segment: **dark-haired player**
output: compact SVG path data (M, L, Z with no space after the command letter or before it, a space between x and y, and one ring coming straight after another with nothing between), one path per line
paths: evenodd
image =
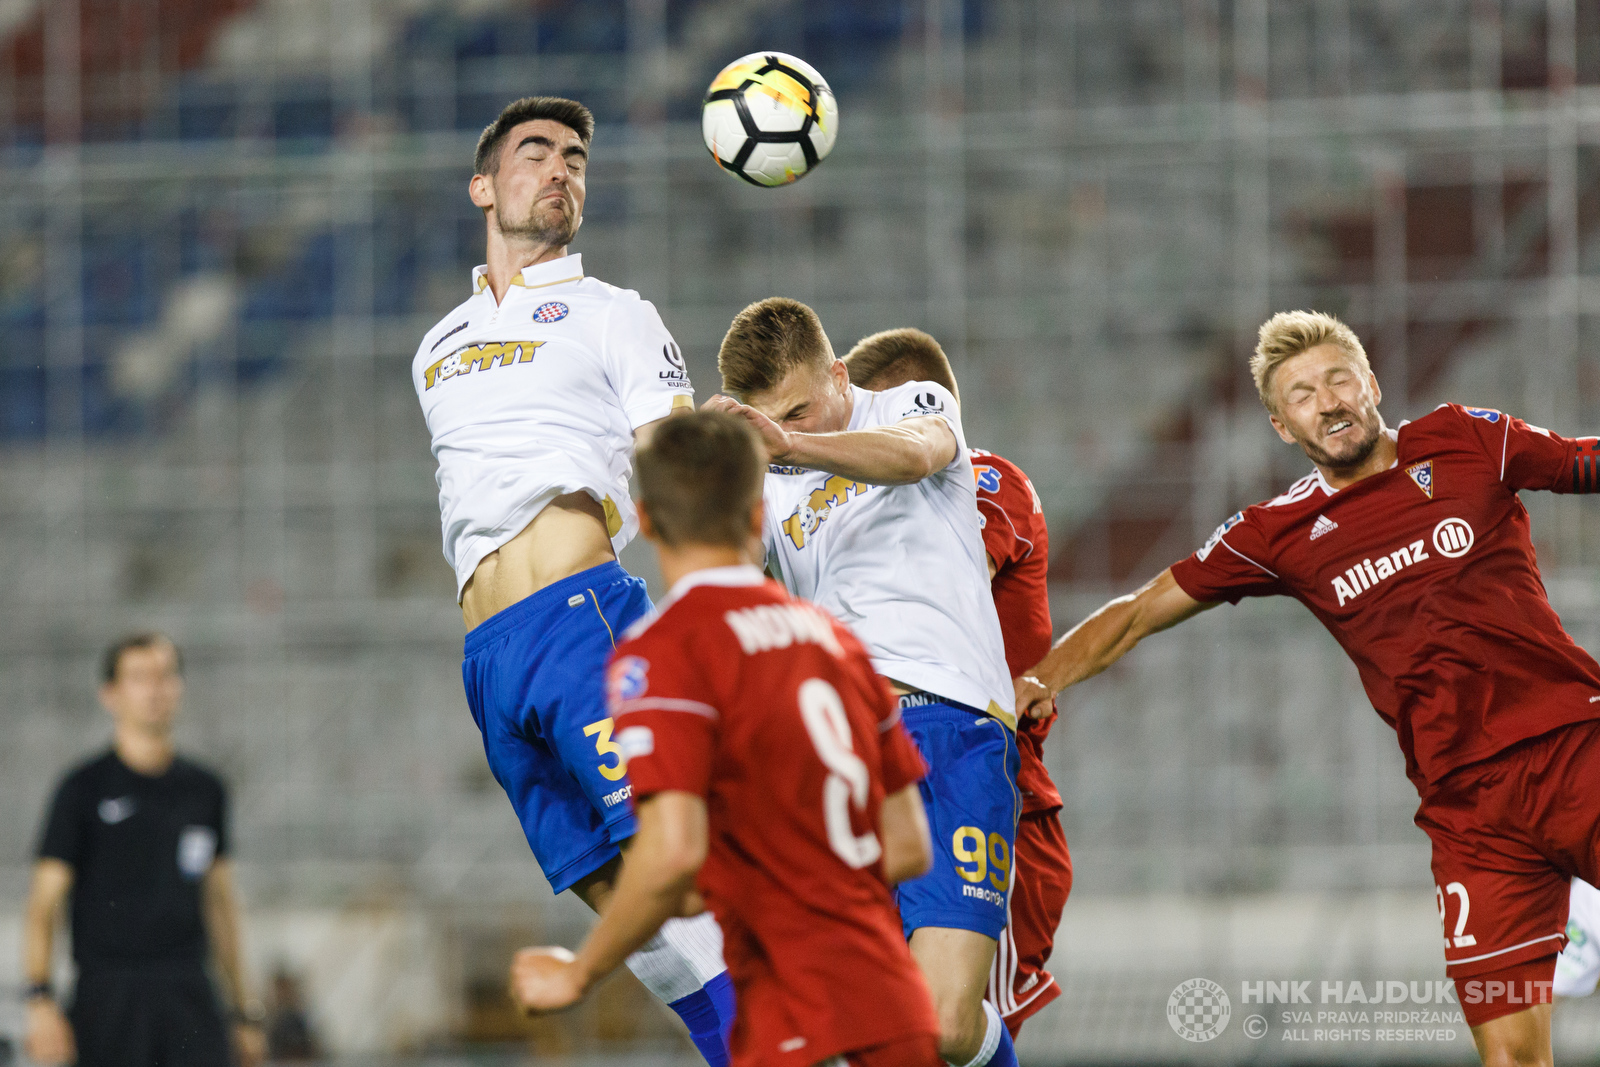
M609 669L609 695L634 785L639 829L611 903L576 956L556 948L520 952L513 973L512 993L528 1010L556 1010L576 1001L669 917L696 907L695 887L720 921L740 1007L732 1044L735 1065L938 1067L938 1028L928 991L904 941L888 886L928 870L932 850L916 784L922 764L899 722L898 705L852 634L823 611L788 594L748 562L762 528L762 452L753 432L735 416L704 410L664 424L638 452L643 532L658 548L663 576L672 587L655 616L637 625L619 646Z
M505 790L553 892L570 890L598 911L612 889L623 845L635 830L626 775L603 694L603 667L618 634L650 609L643 582L626 573L615 558L638 528L627 489L634 438L676 409L692 409L692 391L680 352L650 302L585 275L580 256L567 254L582 219L593 117L581 103L553 97L530 97L511 103L481 134L468 193L486 221L487 263L473 271L473 295L426 333L411 369L436 456L444 551L455 572L466 634L463 669L466 694L494 775ZM679 1014L713 1067L723 1064L733 1007L715 923L708 917L670 924L628 964L645 985Z
M1058 815L1063 802L1042 760L1042 748L1056 717L1020 718L1016 735L1021 762L1016 781L1024 802L1017 829L1006 925L999 938L987 994L1015 1038L1023 1022L1060 995L1060 986L1045 968L1072 884L1071 857ZM977 500L994 601L1004 641L1007 664L1013 676L1021 674L1049 650L1052 632L1048 586L1048 530L1040 499L1027 475L1009 460L981 449L969 448L977 485ZM931 381L946 387L959 403L960 395L949 361L936 339L919 329L903 328L874 333L858 342L844 358L852 384L876 392L918 381Z
M180 652L166 636L146 632L119 640L104 654L99 700L114 722L112 749L72 770L58 786L44 826L28 901L23 940L28 1015L27 1054L34 1063L106 1067L220 1067L235 1061L253 1067L265 1053L259 1005L248 994L240 949L240 908L232 873L225 783L208 769L174 751L172 732L184 691ZM52 942L58 910L70 895L72 953L78 972L70 1012L62 1013L51 987ZM234 1020L230 1028L214 993L208 960L224 987Z
M1378 411L1381 394L1359 341L1345 324L1323 313L1284 312L1265 323L1250 367L1278 436L1304 450L1315 469L1281 496L1234 515L1196 552L1130 595L1111 601L1067 634L1017 686L1019 709L1044 711L1058 690L1100 672L1144 638L1226 600L1281 594L1304 602L1354 660L1373 706L1397 734L1421 802L1414 821L1429 835L1447 968L1485 1064L1549 1064L1551 983L1567 917L1570 878L1595 880L1600 870L1600 665L1570 639L1550 605L1537 566L1521 489L1590 493L1600 487L1600 440L1563 438L1498 411L1447 405L1389 431Z

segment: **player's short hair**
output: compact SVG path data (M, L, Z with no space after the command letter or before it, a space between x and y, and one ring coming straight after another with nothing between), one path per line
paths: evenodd
M649 517L662 541L670 547L688 543L744 547L749 539L751 509L761 497L764 455L759 436L743 418L724 412L703 410L670 417L658 424L636 450L636 465L640 487L640 507Z
M825 370L836 358L816 312L802 302L782 297L771 297L747 306L735 316L721 344L717 358L724 392L742 400L762 393L776 386L795 368L808 365Z
M1260 399L1269 412L1277 414L1271 391L1272 374L1280 364L1313 348L1325 344L1331 344L1341 349L1364 371L1370 372L1370 361L1361 343L1351 328L1335 316L1322 312L1298 310L1276 313L1260 327L1257 347L1250 360L1250 367Z
M947 356L935 338L920 329L899 328L878 332L862 339L844 356L851 383L862 388L877 391L895 387L913 381L930 381L942 385L959 401L959 390Z
M173 649L178 674L183 674L183 663L181 651L171 637L156 631L145 631L127 635L116 641L103 652L101 664L101 680L106 684L116 683L121 661L125 653L132 650L151 648L161 645L167 645Z
M490 176L496 175L500 162L500 147L511 130L521 123L543 119L555 121L567 126L577 133L586 149L590 143L594 130L594 118L589 109L579 102L565 98L546 96L533 96L513 101L484 129L477 143L474 161L474 174Z

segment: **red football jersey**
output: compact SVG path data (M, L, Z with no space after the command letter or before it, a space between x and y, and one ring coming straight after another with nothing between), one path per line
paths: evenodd
M711 844L697 886L723 929L725 958L740 1006L732 1043L734 1064L810 1065L837 1054L939 1031L927 987L910 954L883 871L878 833L882 799L918 781L925 770L900 722L897 702L852 634L819 608L796 598L749 566L699 571L680 581L655 614L618 646L608 672L608 696L636 799L670 789L706 798Z
M1171 568L1179 585L1196 600L1237 602L1242 596L1290 595L1306 604L1354 660L1374 709L1397 731L1409 775L1421 792L1452 770L1560 726L1600 717L1600 665L1568 637L1545 594L1519 489L1593 493L1600 485L1600 440L1565 439L1497 411L1446 405L1398 429L1398 462L1393 468L1335 492L1315 470L1283 495L1230 517L1198 552Z
M1047 582L1049 561L1048 530L1040 499L1026 474L1009 460L981 449L969 449L977 485L977 496L986 552L997 568L991 584L993 599L999 619L1010 676L1015 678L1043 659L1051 644L1052 626ZM1042 746L1055 720L1054 714L1045 719L1020 718L1017 736L1021 761L1018 780L1026 814L1059 808L1063 802L1042 761Z

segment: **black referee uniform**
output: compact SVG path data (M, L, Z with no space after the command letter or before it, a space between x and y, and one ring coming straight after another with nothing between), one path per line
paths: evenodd
M208 940L203 912L202 881L214 860L228 853L226 790L220 778L199 765L178 756L160 777L137 774L110 751L68 773L56 791L37 854L72 866L71 913L72 948L79 975L69 1015L79 1051L78 1067L224 1067L232 1062L228 1032L207 970Z

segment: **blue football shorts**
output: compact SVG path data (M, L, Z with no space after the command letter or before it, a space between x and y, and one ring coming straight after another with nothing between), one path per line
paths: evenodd
M924 926L971 930L998 940L1006 922L1016 826L1022 803L1016 784L1020 758L1015 738L1004 724L972 707L929 701L929 694L915 694L901 698L901 721L930 769L919 788L930 826L934 858L930 873L895 887L905 936Z
M463 672L467 701L483 737L489 766L511 802L527 840L554 892L561 893L620 853L618 846L636 831L621 748L614 741L604 693L605 666L620 633L652 608L643 582L612 562L569 576L498 613L465 635Z

